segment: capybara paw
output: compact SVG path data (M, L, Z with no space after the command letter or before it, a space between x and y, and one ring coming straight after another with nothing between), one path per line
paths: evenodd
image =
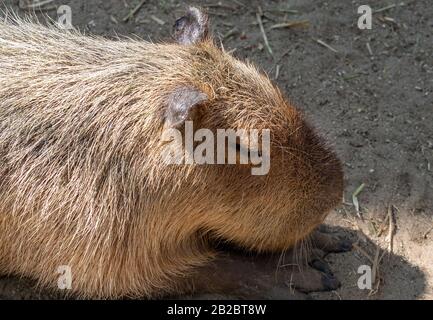
M327 262L321 259L312 259L314 260L310 261L309 265L313 268L326 274L331 275L333 274L332 271Z
M289 280L287 284L292 288L298 291L305 293L315 292L322 291L330 291L338 289L340 287L340 283L338 279L333 275L329 267L326 263L322 261L319 263L320 260L316 260L312 265L307 267L303 270L296 271L292 273Z
M317 249L324 251L326 253L333 253L346 252L352 250L352 242L348 239L346 239L337 233L326 231L322 228L314 231L310 238L312 243L312 246Z
M301 246L293 251L298 253L293 256L302 258L304 259L295 258L294 262L297 267L287 270L290 274L288 284L296 290L306 293L318 291L328 291L335 290L340 287L340 282L334 275L328 264L323 258L329 253L337 253L350 251L353 243L336 232L332 232L332 230L321 226L310 235L309 240L309 249L305 251L305 247Z

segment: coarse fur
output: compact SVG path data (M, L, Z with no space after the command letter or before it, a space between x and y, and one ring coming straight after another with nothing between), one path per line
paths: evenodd
M187 290L189 274L215 256L207 241L209 237L226 240L251 250L282 252L307 236L341 200L343 184L341 165L336 156L313 131L300 112L291 105L276 86L253 66L238 60L214 44L210 36L192 44L163 43L157 44L131 39L110 40L45 26L21 19L7 19L0 24L0 272L35 278L44 287L57 287L58 266L69 265L72 271L72 292L83 297L112 298L127 296L158 297ZM179 88L194 87L209 97L200 107L198 120L194 122L195 128L271 129L271 166L268 175L252 176L248 165L163 165L159 155L163 146L160 142L168 96Z

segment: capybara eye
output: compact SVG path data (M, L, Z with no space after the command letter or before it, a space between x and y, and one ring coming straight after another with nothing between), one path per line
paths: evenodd
M174 31L177 32L181 31L185 26L187 18L186 17L182 17L178 19L175 22L174 27Z

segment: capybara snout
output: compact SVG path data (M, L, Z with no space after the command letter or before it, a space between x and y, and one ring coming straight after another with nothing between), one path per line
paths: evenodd
M261 72L251 64L240 61L215 44L209 32L207 14L196 8L190 8L174 29L174 42L156 44L140 40L122 39L115 41L97 37L87 37L76 31L66 31L17 19L0 21L0 212L0 271L34 278L44 287L57 288L59 266L69 266L72 273L72 292L83 297L161 296L185 290L185 279L195 267L205 264L215 255L204 235L211 233L220 238L257 251L277 251L289 248L310 233L340 201L343 188L342 168L337 157L308 124L301 112L288 102L283 93ZM193 136L192 149L207 139L215 139L209 146L216 145L218 129L255 133L259 143L255 146L239 137L233 148L235 163L223 162L231 157L206 148L188 150L187 136ZM165 150L181 155L176 163L166 161ZM173 134L172 140L160 142L167 131ZM244 151L249 158L240 164Z

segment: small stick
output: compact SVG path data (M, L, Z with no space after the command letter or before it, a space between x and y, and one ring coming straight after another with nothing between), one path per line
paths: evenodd
M387 6L373 11L373 13L377 13L381 12L394 8L398 6L405 6L405 4L406 3L402 2L398 4L392 4Z
M234 48L226 52L229 54L230 54L234 53L237 49L238 48Z
M393 238L395 226L394 226L393 207L392 205L389 205L388 210L388 217L389 227L387 239L389 242L388 249L391 254L393 251Z
M383 20L388 21L394 23L396 23L394 19L390 17L385 16L384 15Z
M369 43L367 41L366 46L368 51L371 56L373 56L373 53Z
M160 25L164 25L165 23L166 22L153 15L151 15L150 18Z
M376 236L379 237L380 237L385 229L385 225L388 224L389 215L387 215L379 228L379 230Z
M332 293L333 293L340 299L338 300L342 300L342 299L339 293L335 290L333 290Z
M298 266L299 268L299 265L297 264L282 264L284 265L280 265L279 268L287 267L292 266Z
M278 79L280 71L280 65L278 64L276 65L275 80L277 80Z
M316 39L316 42L332 51L335 53L338 53L338 51L326 43L319 39Z
M113 23L118 24L118 22L116 18L112 15L110 15L110 19Z
M144 4L146 1L147 0L142 0L141 2L128 13L129 14L125 16L122 21L125 22L126 22L136 14Z
M257 22L258 22L262 35L265 45L266 46L268 51L271 56L273 56L273 52L269 44L267 36L264 29L262 21L260 12L262 12L261 8L259 6L259 12L256 13Z
M297 10L283 9L276 9L272 10L266 10L270 12L285 13L296 14L300 11Z
M371 280L373 280L373 284L376 283L376 284L375 288L370 291L368 295L371 296L376 294L379 290L380 283L381 279L379 265L383 258L386 252L387 251L383 251L379 258L377 260L376 268L376 272L375 277ZM379 247L377 246L376 256L378 256L379 251ZM376 280L377 278L377 282Z
M343 76L343 79L347 81L348 80L354 79L359 77L363 74L361 73L357 73L359 74L355 74L347 76Z
M371 289L371 290L368 295L368 296L372 296L376 294L379 290L380 283L380 275L379 278L378 276L379 280L377 281L374 289Z
M265 15L264 14L262 9L261 6L258 6L258 12L260 15L261 16Z
M379 246L376 246L376 251L375 256L373 261L372 272L372 283L375 285L378 272L378 265L380 261L379 260L379 256L380 250Z
M348 219L342 219L342 221L344 221L352 226L352 228L356 229L354 230L358 230L360 229L357 225L357 224L352 221ZM344 210L347 217L348 215L347 210L345 209Z
M307 27L309 25L309 21L307 20L303 20L299 21L293 21L282 23L276 24L271 26L270 29L287 28L295 27L299 26L303 26Z
M40 1L26 5L27 6L20 6L21 9L28 9L37 8L50 3L55 1L53 0L42 0Z
M352 195L352 201L355 207L357 214L358 217L362 219L363 219L360 213L358 198L357 197L362 190L364 189L365 185L363 182L355 191Z
M246 7L246 5L240 1L236 0L234 0L232 1L238 4L243 7Z
M293 294L295 291L295 289L293 283L293 273L291 273L290 279L289 281L285 283L289 288L291 293Z
M223 35L223 39L226 39L230 37L235 34L238 30L237 27L233 27L233 28L228 31L228 32Z

